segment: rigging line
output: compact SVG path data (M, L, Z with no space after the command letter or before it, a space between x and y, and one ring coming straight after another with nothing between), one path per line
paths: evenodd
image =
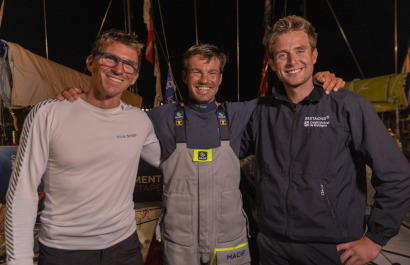
M158 43L162 52L162 53L166 59L167 64L169 68L171 68L170 59L168 52L167 44L165 34L166 36L165 31L163 23L161 8L158 0L158 7L160 14L160 18L162 26L163 33L165 41L164 40L165 44L166 52L161 42L159 40L160 38L155 26L155 24L153 21L152 25L154 31L155 37L155 43ZM170 70L171 74L171 77L174 83L176 91L177 91L181 99L182 99L181 93L175 79L173 75L172 70ZM150 12L153 20L154 21L155 21L154 17L154 13L152 9L152 4Z
M160 4L160 1L159 0L157 1L158 3L158 7L160 15L160 18L162 29L164 40L166 55L167 60L169 63L169 54L167 44L167 42L165 30L163 22L163 18Z
M159 40L158 34L154 25L154 23L152 24L156 40L155 39L155 43L158 43L162 52L162 53L166 59L168 67L170 67L170 61L168 57L167 59L167 54L166 54L162 45L161 42L157 41ZM179 88L173 75L172 70L171 71L171 77L174 83L176 91L177 91L181 99L182 99L182 97Z
M198 1L194 0L194 9L195 21L195 25L196 41L196 45L198 45L198 31L197 16L197 2Z
M49 57L48 54L48 44L47 31L46 14L46 7L45 0L43 0L44 20L45 36L45 43L46 53L46 57L47 61Z
M110 7L112 3L112 0L110 0L109 4L108 5L107 9L102 22L99 30L97 36L101 33L103 25L104 25L105 21L109 11Z
M329 0L326 0L329 7L336 22L343 37L349 50L362 77L362 79L365 79L365 77L353 51L347 38L339 21L337 17Z
M125 27L129 35L132 35L132 31L131 14L131 4L130 0L123 0L125 1L124 5L125 23Z
M237 0L236 3L236 10L237 16L236 20L237 24L237 45L236 43L237 49L237 100L239 103L240 99L240 71L239 73L240 66L239 49L239 0Z
M107 16L110 9L111 3L112 5L112 0L110 0L110 1L107 8L104 16L100 27L98 31L97 36L100 35L100 34L102 30L102 28L105 22ZM87 69L86 65L83 72L84 73L86 73Z

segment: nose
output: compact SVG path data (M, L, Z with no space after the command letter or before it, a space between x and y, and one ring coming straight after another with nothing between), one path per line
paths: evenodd
M296 61L296 55L293 53L289 53L288 56L288 62L287 60L288 65L294 65Z
M123 67L123 62L121 61L119 61L116 66L111 69L113 69L115 73L119 73L119 74L123 73L124 68Z
M208 78L209 79L207 74L202 74L199 80L200 83L203 84L207 83L208 82Z

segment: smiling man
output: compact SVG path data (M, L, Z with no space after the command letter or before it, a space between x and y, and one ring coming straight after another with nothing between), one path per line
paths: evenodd
M7 253L7 264L33 265L33 229L37 214L37 187L43 179L45 194L44 208L41 215L41 224L39 234L40 253L38 265L65 265L72 264L89 265L112 264L143 265L136 228L134 205L132 197L140 156L152 164L158 167L160 155L160 147L150 120L144 112L139 109L123 103L120 99L122 92L137 81L142 45L133 37L122 31L112 30L98 36L93 46L91 54L86 60L86 65L92 76L89 91L80 95L80 99L74 102L52 100L41 102L32 109L25 122L17 157L17 165L12 174L7 197L6 231Z
M317 35L311 23L301 17L288 16L276 21L268 37L270 65L284 85L274 88L272 96L264 98L254 112L244 139L244 147L254 145L258 168L256 196L257 200L255 215L259 227L258 241L260 265L274 265L299 264L303 265L330 264L360 265L370 262L378 255L383 245L398 232L401 221L407 212L410 201L410 171L408 162L395 143L369 101L354 93L343 89L328 96L324 95L322 86L313 80L312 73L318 56L317 45ZM375 202L369 218L365 220L366 194L357 170L362 161L373 168L372 183L376 191ZM367 220L367 231L364 225Z

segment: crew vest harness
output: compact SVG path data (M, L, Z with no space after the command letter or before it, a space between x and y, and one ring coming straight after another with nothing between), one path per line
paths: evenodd
M187 148L186 139L186 122L184 110L179 104L174 114L176 149L168 159L161 164L164 179L163 196L163 212L158 223L157 236L163 242L164 264L220 265L225 264L250 264L250 256L248 242L247 218L242 208L242 197L239 189L240 175L240 169L239 160L230 146L229 122L225 111L220 105L216 112L221 146L209 149L197 149Z

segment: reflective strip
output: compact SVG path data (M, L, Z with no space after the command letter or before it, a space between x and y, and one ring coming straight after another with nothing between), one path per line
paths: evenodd
M208 162L212 161L212 149L194 149L193 157L193 161L196 162Z
M217 258L216 256L217 252L223 251L227 251L241 248L249 244L248 243L248 242L241 244L235 247L229 248L221 248L219 249L215 248L214 251L214 263L212 264L217 265Z

